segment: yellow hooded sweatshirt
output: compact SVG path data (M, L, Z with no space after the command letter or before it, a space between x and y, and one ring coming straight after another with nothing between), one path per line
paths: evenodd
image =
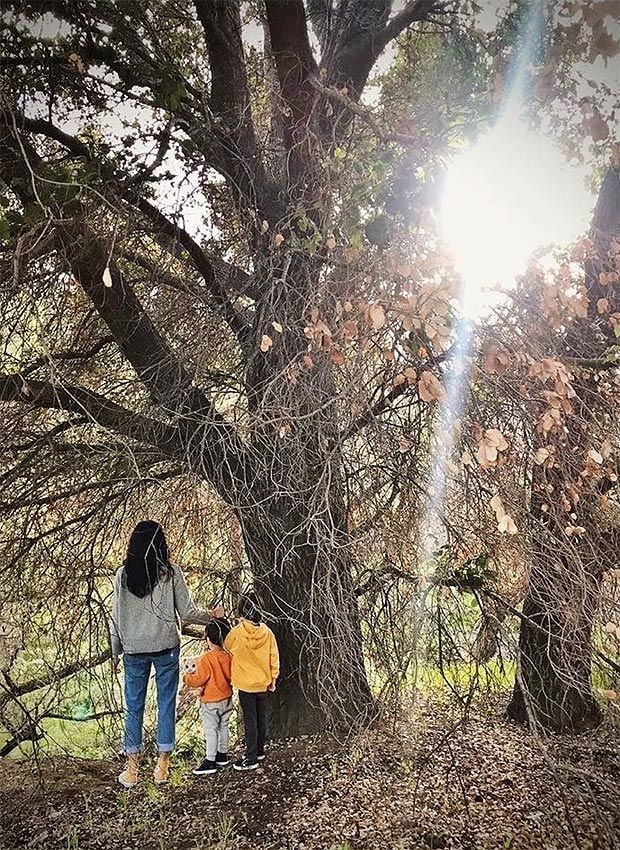
M224 645L232 657L231 672L231 683L239 690L252 693L264 692L279 674L279 656L277 644L274 634L264 623L255 624L247 620L242 620L229 632Z

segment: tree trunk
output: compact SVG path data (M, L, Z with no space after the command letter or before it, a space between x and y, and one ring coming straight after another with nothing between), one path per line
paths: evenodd
M277 737L315 733L327 729L349 729L368 720L372 714L372 700L364 666L361 629L350 569L344 551L337 543L338 535L323 535L314 542L308 539L309 519L297 526L302 531L297 535L283 533L282 517L273 517L271 524L263 513L259 519L244 518L244 535L254 577L254 587L266 613L266 620L275 632L280 650L281 670L276 691L271 699L270 735Z
M532 721L549 730L577 732L595 727L601 722L601 713L592 692L591 679L592 626L598 600L599 579L564 561L556 561L550 552L537 553L524 603L519 642L519 668L512 698L507 710L508 716L524 724Z
M524 604L519 643L519 672L508 711L509 716L522 723L530 719L544 727L558 731L582 731L598 725L602 717L591 688L592 630L599 602L600 581L606 565L603 556L606 535L597 513L602 481L583 470L587 450L603 438L600 429L607 416L607 402L598 392L598 376L577 373L573 382L575 395L560 432L546 438L546 443L553 443L555 463L546 471L542 465L534 468L531 512L535 522L533 565ZM620 233L620 177L616 166L608 170L602 185L593 219L592 236L597 255L585 261L585 284L588 298L587 315L568 324L564 341L565 356L586 362L604 360L615 339L610 324L601 321L598 311L599 298L610 295L601 284L600 273L615 270L609 249L612 242ZM567 538L568 523L567 512L584 531L576 537Z

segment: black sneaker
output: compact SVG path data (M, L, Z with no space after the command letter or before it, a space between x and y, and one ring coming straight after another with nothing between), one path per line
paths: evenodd
M264 760L265 758L265 753L263 752L264 753L260 753L257 755L257 759L259 762Z
M233 766L234 770L245 771L252 770L258 768L258 761L250 762L247 758L243 758L236 761Z
M215 764L219 767L227 766L229 763L229 758L227 753L217 752L215 760Z
M211 761L205 758L201 764L197 767L192 770L193 775L200 776L214 774L217 772L217 767L215 761Z

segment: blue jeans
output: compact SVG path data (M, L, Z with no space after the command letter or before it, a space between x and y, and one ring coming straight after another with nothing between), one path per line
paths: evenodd
M157 692L157 743L159 752L170 752L174 749L176 702L179 677L179 658L180 648L176 647L163 653L147 654L127 654L123 655L124 667L125 716L125 726L124 749L126 754L140 753L142 749L143 720L148 684L152 665L154 666Z

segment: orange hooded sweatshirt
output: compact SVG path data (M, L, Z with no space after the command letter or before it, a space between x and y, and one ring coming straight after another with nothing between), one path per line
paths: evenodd
M228 634L224 646L232 656L231 673L232 684L241 691L254 693L266 691L279 674L279 655L276 640L272 631L263 623L255 624L247 620L241 620Z
M197 659L195 672L185 674L183 678L186 685L191 688L202 688L200 699L202 703L212 703L227 699L232 696L232 690L230 682L231 657L227 652L219 648L214 648L209 650Z

